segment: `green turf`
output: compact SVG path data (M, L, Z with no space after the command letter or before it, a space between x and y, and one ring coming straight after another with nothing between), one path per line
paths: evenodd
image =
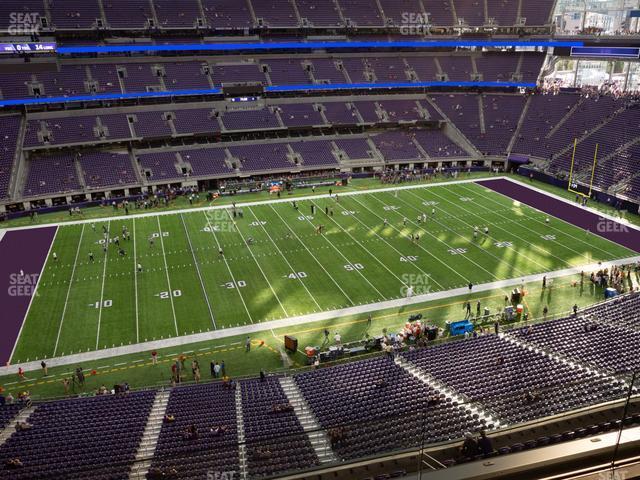
M460 320L463 316L463 305L468 299L474 305L478 301L492 312L499 312L504 305L505 290L498 289L484 292L476 293L393 309L387 309L374 313L369 327L366 314L348 316L310 324L287 327L252 335L253 347L249 353L244 351L244 336L240 336L167 348L158 350L160 364L152 366L149 352L145 352L86 362L81 364L50 368L48 377L43 377L40 371L27 372L26 380L20 381L15 374L0 378L0 386L6 391L15 394L20 391L28 390L34 399L52 398L63 395L62 379L70 376L78 365L87 372L87 385L83 388L76 388L72 393L92 393L101 385L111 386L115 383L128 382L133 388L167 386L170 382L170 364L181 354L186 355L188 361L196 357L202 366L204 381L208 379L209 361L225 361L227 374L235 378L242 376L256 376L260 369L272 372L284 369L281 352L284 335L294 335L299 341L299 349L303 350L306 345L323 346L323 329L329 329L331 333L340 331L344 343L362 340L367 333L372 336L381 335L384 328L391 332L399 331L411 314L422 313L425 323L444 327L447 320ZM604 299L602 290L589 283L573 286L579 275L557 278L551 288L542 289L540 282L526 284L525 308L532 320L540 320L545 306L549 309L548 317L565 314L570 311L575 302L581 309ZM297 368L305 365L305 358L301 351L287 356L291 367ZM193 381L189 374L185 380ZM632 280L637 284L638 276ZM89 374L95 369L96 375Z
M357 195L299 201L297 211L290 202L243 207L244 218L234 218L229 209L179 213L133 219L121 218L92 225L67 225L59 227L52 251L58 254L57 262L49 258L13 358L13 363L142 342L403 297L410 286L417 294L540 273L598 261L634 256L634 252L554 218L546 225L545 215L475 184L455 184L391 192L374 191ZM113 244L103 253L101 243L103 225L109 228L111 237L118 235L126 256L122 258ZM488 236L473 237L473 226L491 228ZM131 234L131 240L122 240L123 225ZM426 226L416 218L423 213L427 214ZM324 225L324 234L315 233L317 225ZM409 241L412 234L420 234L419 242ZM141 273L135 272L137 262L144 266ZM95 261L89 262L89 252L94 253Z

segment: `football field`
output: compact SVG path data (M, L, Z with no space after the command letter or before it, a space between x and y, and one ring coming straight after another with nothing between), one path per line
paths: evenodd
M519 277L636 255L633 251L574 226L540 212L474 183L454 183L438 186L367 192L330 198L324 196L298 201L265 202L261 204L131 218L124 218L59 226L12 358L12 363L65 355L338 309L466 286ZM118 235L120 247L112 241Z

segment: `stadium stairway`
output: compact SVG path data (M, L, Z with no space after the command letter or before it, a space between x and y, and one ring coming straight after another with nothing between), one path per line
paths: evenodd
M238 383L235 391L236 411L237 432L238 442L239 466L239 478L242 480L246 480L248 477L248 461L245 437L242 403L242 387L241 383Z
M523 341L508 333L500 333L499 336L505 340L510 342L524 349L538 353L556 362L562 363L571 367L577 367L578 369L585 370L590 373L594 373L600 376L610 376L610 374L594 367L594 366L571 357L559 351L552 350L533 343Z
M403 369L420 381L443 394L448 398L460 405L465 405L473 414L478 415L480 419L484 419L487 426L491 426L490 430L497 428L506 426L507 422L496 417L496 415L484 409L481 405L472 403L453 390L448 387L443 383L437 380L417 367L411 362L408 361L403 357L399 355L394 358L394 363L399 367Z
M129 480L144 480L151 465L162 426L170 394L170 390L163 390L157 392L137 451L135 457L135 461L129 476Z
M526 120L526 116L532 100L532 96L528 96L527 98L515 131L511 138L511 139L507 147L507 154L511 154L516 141L518 138L521 130Z
M472 142L467 139L467 138L449 118L437 104L429 98L426 99L429 105L440 114L442 118L446 120L445 126L443 131L452 141L461 147L472 157L482 157L482 155Z
M290 403L293 407L296 415L305 432L306 432L310 442L321 464L339 461L338 458L333 451L326 432L322 429L292 377L281 377L279 380L280 384Z
M33 407L28 407L22 410L14 417L12 421L8 423L4 429L0 433L0 446L2 446L11 436L16 430L15 428L18 423L27 421L31 414L35 411L36 407L32 406Z
M623 106L614 111L610 117L603 120L598 124L584 134L577 138L577 145L579 145L585 140L597 132L604 127L613 120L621 113L627 109L627 107ZM554 158L559 158L566 153L572 150L574 146L574 142L572 140L566 147L554 153Z

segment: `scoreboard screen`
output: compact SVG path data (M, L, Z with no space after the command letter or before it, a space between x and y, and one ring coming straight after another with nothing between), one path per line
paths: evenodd
M613 58L639 58L640 54L640 48L636 47L571 47L571 57L590 57Z
M0 43L0 54L8 54L31 53L56 53L56 42L35 42L33 43Z

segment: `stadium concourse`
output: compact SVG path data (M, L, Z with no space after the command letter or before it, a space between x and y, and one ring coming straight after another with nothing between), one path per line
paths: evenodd
M640 81L637 3L580 6L561 0L5 0L0 3L0 460L0 479L228 479L538 478L639 477L640 410L636 377L640 355Z

